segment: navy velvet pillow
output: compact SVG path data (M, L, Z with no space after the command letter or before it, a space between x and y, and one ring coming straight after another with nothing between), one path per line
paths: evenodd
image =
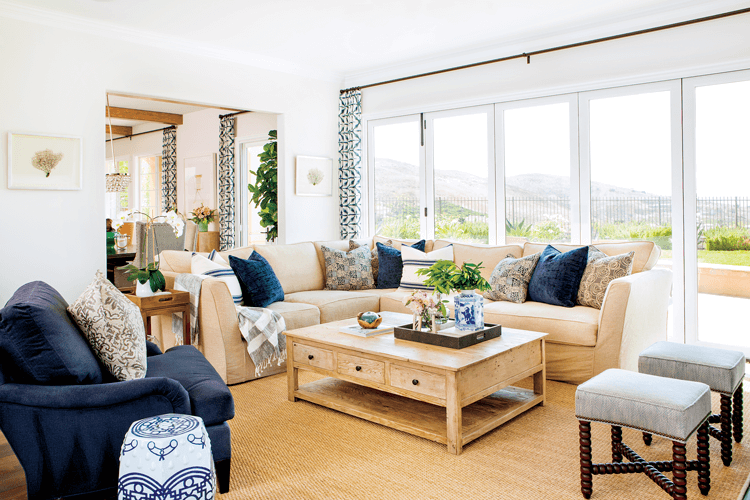
M24 285L19 288L0 312L0 345L4 374L14 381L20 383L52 385L68 385L102 383L103 376L100 364L77 326L67 313L68 304L56 290L44 282L36 281Z
M403 262L400 250L377 242L376 244L378 255L379 265L377 285L377 289L399 288L403 271ZM424 252L426 241L420 240L410 246Z
M567 307L575 307L580 282L587 264L588 254L588 246L562 253L549 244L542 253L530 281L528 289L528 300Z
M284 291L269 262L254 250L249 259L245 260L229 255L229 264L237 276L242 292L244 306L266 307L272 303L284 300Z

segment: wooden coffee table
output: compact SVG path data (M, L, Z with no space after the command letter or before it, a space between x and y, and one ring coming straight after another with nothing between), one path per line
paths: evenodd
M338 332L340 327L356 323L354 319L287 331L288 396L290 401L301 399L441 443L447 444L449 453L460 454L464 445L536 405L545 405L546 382L544 333L504 328L501 337L459 350L394 339L392 332L365 338ZM329 376L325 378L299 386L298 373L300 368ZM412 316L383 312L384 323L409 324ZM533 375L533 390L517 388L510 385Z

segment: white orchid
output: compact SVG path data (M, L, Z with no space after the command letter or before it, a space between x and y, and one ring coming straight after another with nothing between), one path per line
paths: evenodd
M114 220L111 225L116 232L126 222L131 218L132 214L131 212L121 212Z
M164 217L166 223L168 223L173 229L175 233L176 237L181 236L183 232L185 223L182 218L177 212L176 210L171 210L161 216Z

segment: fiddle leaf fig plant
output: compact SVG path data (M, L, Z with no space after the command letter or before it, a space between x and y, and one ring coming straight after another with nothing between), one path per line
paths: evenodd
M248 189L252 194L251 200L259 209L260 223L266 230L266 241L274 241L278 236L278 211L277 144L277 131L272 129L269 133L269 142L263 146L263 152L258 155L261 163L256 172L250 171L255 176L255 182L248 185Z
M428 268L419 269L415 272L419 275L427 276L424 282L425 285L434 287L439 293L448 294L452 291L475 290L485 291L490 290L491 287L487 281L481 274L479 270L483 268L481 261L479 264L465 263L459 268L454 262L447 260L439 260Z

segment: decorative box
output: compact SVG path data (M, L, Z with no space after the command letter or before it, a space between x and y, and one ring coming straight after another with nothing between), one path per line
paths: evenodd
M427 331L420 331L412 329L412 324L394 327L394 338L455 349L462 349L501 336L501 325L492 325L488 324L480 330L471 332L460 331L455 327L447 328L434 333Z

